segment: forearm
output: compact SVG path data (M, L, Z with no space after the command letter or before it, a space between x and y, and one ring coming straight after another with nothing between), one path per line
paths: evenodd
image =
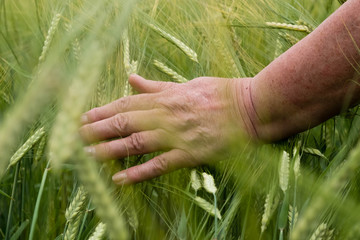
M313 32L271 63L243 87L242 91L245 92L243 101L253 127L249 132L260 140L273 141L281 139L310 128L341 112L341 110L358 103L360 99L359 75L360 69L360 0L349 0Z

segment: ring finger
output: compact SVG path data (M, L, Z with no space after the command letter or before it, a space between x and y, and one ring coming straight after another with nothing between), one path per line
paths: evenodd
M159 151L165 150L170 147L166 132L160 129L135 133L134 133L125 138L110 141L87 147L85 150L96 158L100 160L105 160L123 158L129 156L149 153Z

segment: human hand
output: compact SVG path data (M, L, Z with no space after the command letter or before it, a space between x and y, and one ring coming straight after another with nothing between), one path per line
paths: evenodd
M248 91L246 87L251 79L232 79L205 77L198 78L183 84L147 80L137 75L131 75L129 79L130 84L141 94L121 98L104 106L92 109L83 115L82 121L84 125L80 128L80 134L87 143L95 143L106 140L112 140L87 147L85 150L100 160L123 158L128 156L161 151L165 152L144 163L124 170L117 173L113 176L113 181L119 185L144 181L184 167L192 167L219 159L224 152L229 150L232 140L244 137L248 139L252 134L251 123L246 110L247 101L244 97Z

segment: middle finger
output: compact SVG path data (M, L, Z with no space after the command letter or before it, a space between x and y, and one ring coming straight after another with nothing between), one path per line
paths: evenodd
M160 126L165 119L162 115L160 109L152 109L154 110L142 111L135 111L123 113L119 113L109 118L85 125L80 128L80 134L84 140L88 143L92 143L112 138L121 137L125 137L133 133L148 130L152 130Z

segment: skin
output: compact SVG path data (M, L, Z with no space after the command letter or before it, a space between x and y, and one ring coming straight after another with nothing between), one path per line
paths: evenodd
M113 181L119 185L139 182L153 178L184 167L192 167L213 161L228 149L234 140L250 140L259 142L270 142L282 139L311 128L346 109L360 103L360 48L360 18L358 13L360 8L360 0L349 0L319 26L316 30L271 63L253 78L233 79L224 79L209 77L202 77L183 84L147 80L137 75L130 75L129 82L140 94L119 99L102 107L93 109L83 115L80 133L86 142L95 145L89 146L85 150L100 160L104 160L160 151L165 152L144 163L121 171L113 175Z

